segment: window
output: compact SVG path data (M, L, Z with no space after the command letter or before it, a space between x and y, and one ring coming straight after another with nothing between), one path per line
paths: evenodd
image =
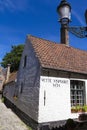
M80 106L83 106L85 103L85 82L83 81L71 80L70 84L71 90L71 107L74 106L78 106L76 105Z
M27 60L27 56L25 56L24 59L23 67L26 67Z

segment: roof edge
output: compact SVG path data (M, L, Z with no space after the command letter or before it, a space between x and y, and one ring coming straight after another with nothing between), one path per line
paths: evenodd
M79 48L75 48L75 47L69 45L69 46L66 45L59 42L54 41L45 39L45 38L38 37L31 34L27 34L27 38L29 39L29 37L33 37L36 38L47 41L51 42L55 44L64 45L66 47L75 49L80 51L87 52L87 51Z
M42 69L48 69L60 71L69 72L74 73L87 75L87 73L83 72L85 73L81 72L73 71L63 69L59 69L48 67L42 66Z

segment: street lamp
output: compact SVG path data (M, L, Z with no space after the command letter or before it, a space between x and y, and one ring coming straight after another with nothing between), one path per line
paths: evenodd
M61 0L60 4L58 5L57 10L59 17L59 21L61 24L61 30L60 28L61 36L61 43L65 44L69 46L69 38L68 31L69 31L75 35L80 38L84 38L87 37L87 26L85 27L77 27L79 26L75 27L77 26L71 27L69 25L70 20L71 22L71 5L65 0ZM86 25L87 23L87 11L86 9L85 13Z
M65 24L64 25L69 23L71 18L71 7L69 3L65 0L62 0L58 7L57 6L57 11L60 17L59 22L60 20L61 24Z
M62 0L58 7L57 6L57 11L59 15L60 19L59 17L59 21L61 24L61 30L60 28L61 36L61 43L64 44L69 45L69 37L67 28L69 23L71 20L71 6L70 5L66 0Z

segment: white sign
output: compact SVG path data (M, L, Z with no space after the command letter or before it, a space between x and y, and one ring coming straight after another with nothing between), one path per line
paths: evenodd
M41 79L42 83L49 83L54 87L60 87L64 85L68 84L68 80L63 78L59 78L49 77L45 77L41 76Z

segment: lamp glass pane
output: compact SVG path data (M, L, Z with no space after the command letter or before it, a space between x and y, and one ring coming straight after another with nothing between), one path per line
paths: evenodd
M70 19L71 17L70 8L68 6L65 6L61 7L59 11L61 19L63 18L67 18Z

